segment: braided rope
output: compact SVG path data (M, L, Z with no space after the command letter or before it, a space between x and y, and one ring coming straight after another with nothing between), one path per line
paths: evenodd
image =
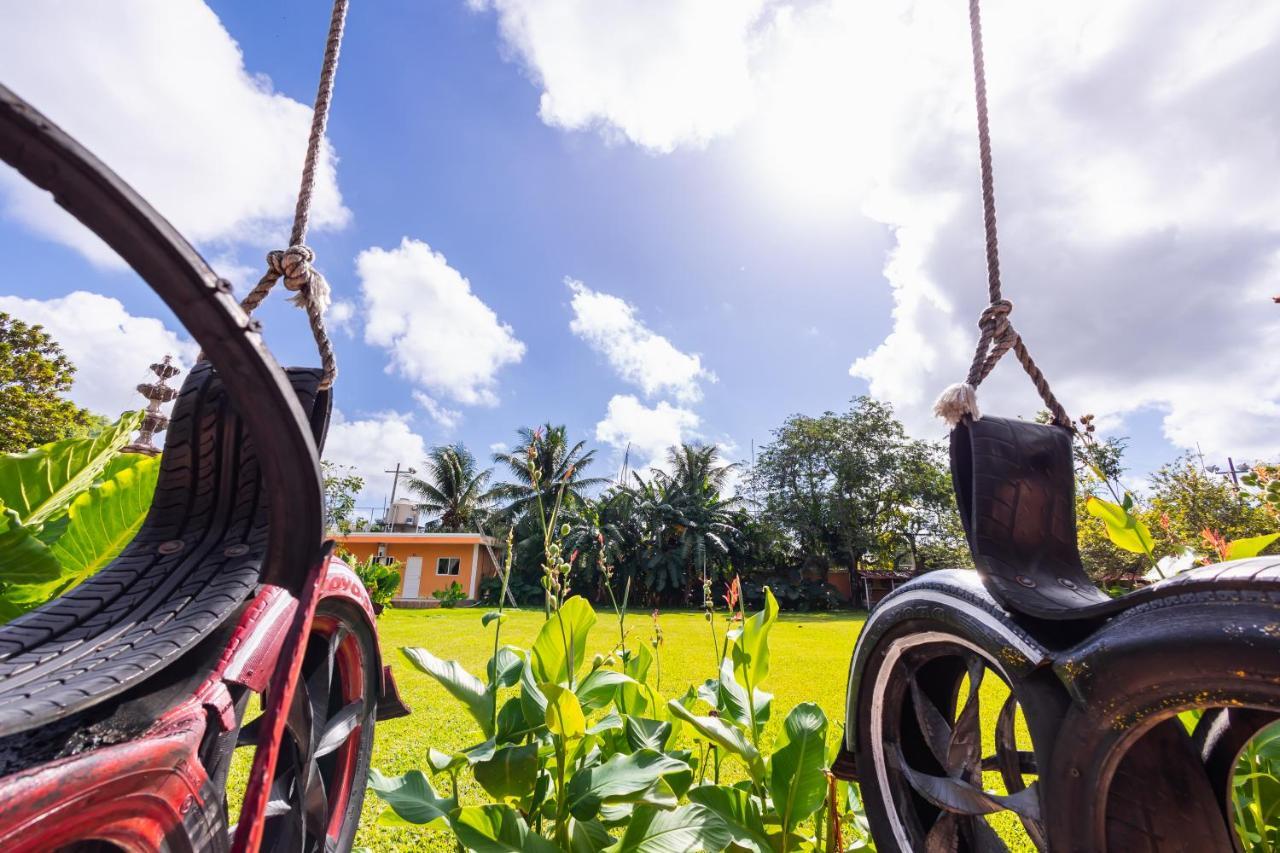
M296 293L289 301L307 312L309 322L322 362L323 374L320 389L332 387L337 375L336 357L323 318L331 300L331 289L324 277L313 265L315 254L305 243L315 182L315 174L326 129L349 0L334 0L299 191L288 249L269 252L267 259L267 270L254 288L241 302L241 308L250 315L266 297L277 282L283 279L287 289Z
M1005 353L1012 349L1050 412L1055 423L1072 430L1072 421L1053 393L1046 378L1031 356L1022 339L1009 320L1013 304L1002 296L1000 272L992 154L989 126L988 104L980 14L980 0L969 0L970 25L977 118L988 284L989 305L983 310L978 322L980 333L966 381L946 388L935 404L934 412L953 426L965 417L980 418L975 390L990 373Z

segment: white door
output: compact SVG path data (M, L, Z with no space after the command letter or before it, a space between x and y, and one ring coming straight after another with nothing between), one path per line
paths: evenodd
M407 562L404 580L403 598L418 598L422 567L422 558L418 556L410 556Z

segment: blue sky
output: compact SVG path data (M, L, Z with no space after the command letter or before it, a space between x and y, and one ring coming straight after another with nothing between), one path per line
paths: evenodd
M599 446L609 474L629 440L643 464L672 436L722 442L741 459L791 412L818 413L869 391L896 404L915 434L942 437L926 410L935 393L962 376L984 290L963 16L934 4L869 6L834 1L709 3L354 2L327 136L336 159L310 241L338 302L339 421L330 455L371 475L366 501L379 503L387 484L379 468L459 438L484 457L519 426L552 419ZM1280 18L1264 4L1236 3L1228 13L1188 6L1189 21L1154 25L1157 3L1096 4L1044 13L994 1L987 12L1007 288L1021 329L1072 412L1097 411L1106 429L1133 436L1132 464L1141 472L1198 443L1211 455L1258 457L1276 452L1275 356L1241 345L1231 325L1265 333L1277 320L1260 301L1276 272L1277 102L1256 70L1274 61ZM217 270L247 289L266 250L282 246L328 14L319 2L135 4L105 16L35 3L0 41L0 78L82 138L187 232ZM177 324L137 281L0 179L6 214L0 222L0 309L33 316L94 353L75 394L88 405L125 407L140 364L181 343ZM304 316L276 296L260 312L281 362L312 362ZM990 410L1029 415L1037 405L1011 361L982 395ZM170 43L179 32L210 51L192 58ZM443 316L464 337L435 346ZM86 46L111 26L117 46Z

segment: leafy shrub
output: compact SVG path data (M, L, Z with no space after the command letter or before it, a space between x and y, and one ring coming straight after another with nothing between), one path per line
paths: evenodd
M354 563L353 569L364 585L376 613L390 606L400 586L400 574L397 570L400 564L384 565L377 562L371 557L362 562Z
M466 597L465 591L459 582L453 581L449 587L443 590L438 590L433 593L433 597L439 601L441 607L448 608L453 608Z
M763 607L765 598L764 589L768 589L773 592L782 610L807 612L831 610L842 606L843 602L834 586L824 581L810 578L804 578L797 569L784 575L774 576L764 581L758 580L742 581L742 593L749 607Z
M539 584L528 582L514 575L510 580L509 587L511 597L518 603L522 605L541 605L544 595L544 588ZM498 606L503 583L500 576L492 575L481 581L477 590L478 599L481 603L490 606Z
M23 453L0 455L0 622L5 622L65 592L103 568L131 541L148 513L159 473L160 457L120 452L141 423L142 413L129 413L94 437L59 440Z
M484 740L457 753L431 749L426 770L390 777L372 770L369 787L392 808L378 818L382 823L449 829L464 849L545 851L738 850L869 849L867 840L848 848L837 840L841 829L862 836L858 799L850 786L827 773L829 724L821 708L810 702L792 708L771 750L762 743L761 732L772 711L772 695L760 689L769 672L768 636L778 617L778 602L765 588L763 609L740 620L716 650L721 662L717 676L687 690L679 699L663 702L649 676L660 672L662 646L658 630L651 643L628 643L625 628L612 652L587 662L585 650L597 613L578 595L560 603L554 579L550 583L551 613L529 650L501 644L502 609L483 614L482 625L494 628L493 653L483 681L454 662L440 660L423 648L402 649L415 666L437 680L470 713ZM493 801L476 805L462 804L457 795L457 777L468 772ZM740 763L748 779L734 786L720 781L722 760ZM444 775L453 781L445 793L438 791L430 777ZM692 749L679 748L683 734L690 736Z

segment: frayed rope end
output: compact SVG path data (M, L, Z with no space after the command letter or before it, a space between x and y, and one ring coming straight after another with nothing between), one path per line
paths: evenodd
M967 382L952 384L940 394L934 405L933 413L946 421L950 427L955 427L964 417L968 416L975 420L981 417L978 406L975 387Z

